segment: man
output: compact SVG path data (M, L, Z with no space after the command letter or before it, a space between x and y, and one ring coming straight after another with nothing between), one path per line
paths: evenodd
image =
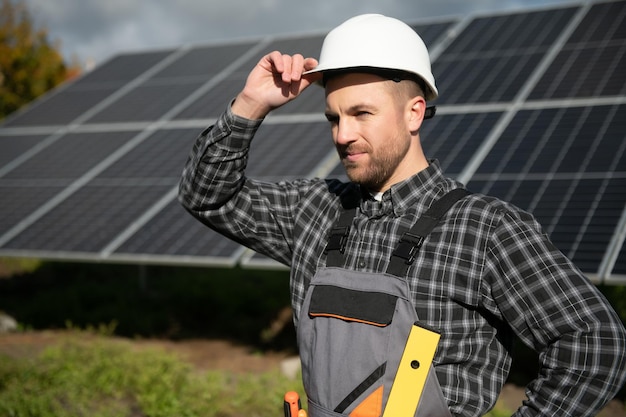
M440 338L433 361L410 361L412 369L428 370L426 381L409 388L406 403L421 397L415 416L481 416L493 406L509 370L512 337L516 336L539 352L540 372L527 388L527 399L515 416L593 416L614 395L625 379L626 330L610 306L579 270L552 245L532 216L507 203L488 196L464 193L462 185L444 176L437 160L428 160L421 149L420 127L428 111L425 102L438 96L427 51L420 37L403 22L379 15L364 15L348 20L327 35L318 61L275 51L263 57L250 74L242 91L218 121L198 138L184 171L180 187L180 202L200 221L230 238L290 266L292 300L310 416L381 416L386 410L394 384L399 385L402 354L413 325ZM315 179L265 184L245 177L248 146L266 114L295 98L314 82L326 86L326 113L332 137L350 182ZM423 223L430 225L420 238L415 231L427 210L445 200L449 207L434 209L440 220Z

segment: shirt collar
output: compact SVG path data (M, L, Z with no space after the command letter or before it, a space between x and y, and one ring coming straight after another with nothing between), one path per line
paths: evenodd
M382 199L378 202L370 193L363 193L369 198L364 198L361 204L361 210L369 217L379 217L393 212L395 216L400 216L406 212L408 208L414 208L418 205L424 205L424 209L420 208L418 212L425 210L432 202L436 195L435 188L445 179L439 161L435 159L430 161L429 166L411 177L394 185L382 195Z

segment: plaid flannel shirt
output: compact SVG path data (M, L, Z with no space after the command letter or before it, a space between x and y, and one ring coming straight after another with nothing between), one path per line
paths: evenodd
M488 196L473 194L455 205L427 239L406 276L419 319L442 332L434 363L437 375L452 413L459 416L481 416L493 406L508 374L512 339L516 336L540 353L540 373L527 387L528 399L514 416L593 416L619 389L626 375L625 367L626 335L621 321L600 293L565 256L554 247L532 216L510 204ZM340 213L340 196L357 185L333 180L308 179L270 184L247 178L244 173L250 143L261 122L238 118L229 108L215 125L205 130L195 144L182 176L179 199L188 211L207 226L248 247L290 266L292 303L296 325L307 286L317 269L325 265L324 251L329 231ZM352 225L345 252L346 268L359 271L384 272L399 238L432 203L446 192L461 185L444 177L437 161L432 161L429 168L387 190L381 201L363 197Z

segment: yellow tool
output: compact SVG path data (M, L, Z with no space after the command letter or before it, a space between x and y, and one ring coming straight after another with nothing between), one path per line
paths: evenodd
M436 350L440 337L438 333L415 324L411 329L390 393L384 412L382 417L413 417L417 409Z

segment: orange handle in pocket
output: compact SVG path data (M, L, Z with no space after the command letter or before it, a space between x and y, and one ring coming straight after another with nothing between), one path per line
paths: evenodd
M300 411L305 411L301 409L301 404L298 393L294 391L290 391L285 394L284 399L284 417L306 417L306 411L304 416L300 416Z

